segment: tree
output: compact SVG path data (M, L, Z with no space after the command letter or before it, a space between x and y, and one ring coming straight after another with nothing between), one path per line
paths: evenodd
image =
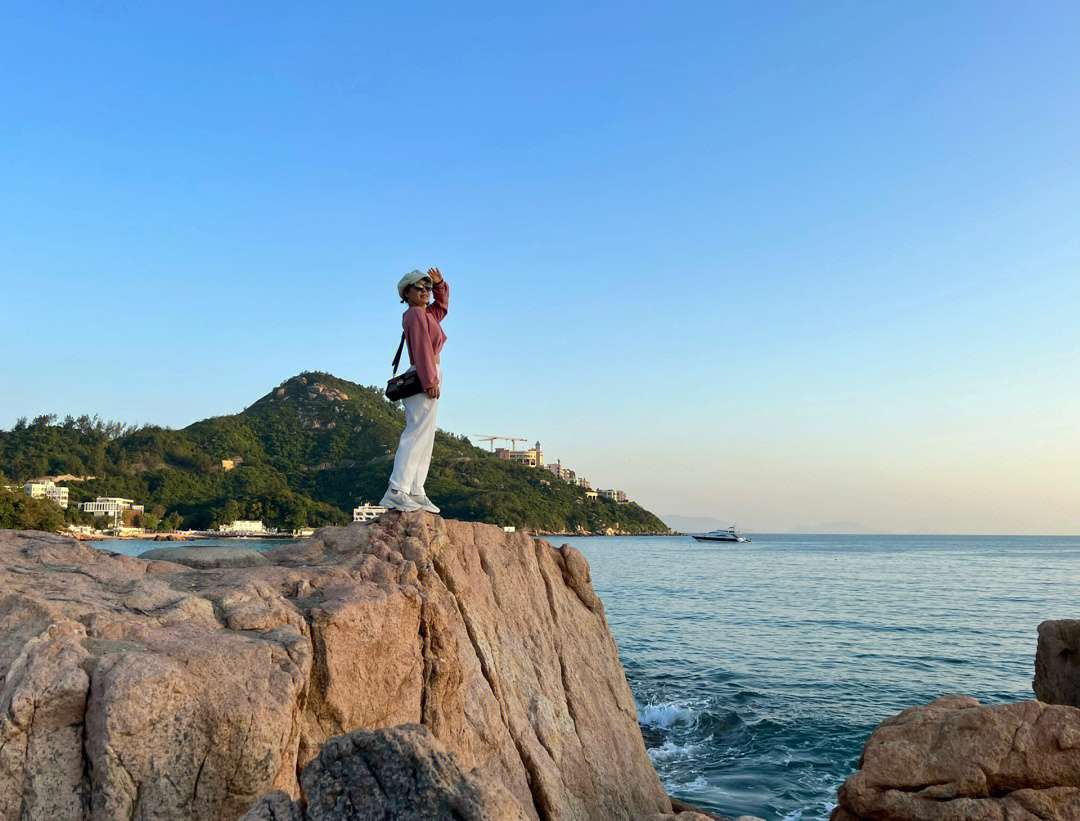
M64 512L59 506L47 499L33 499L20 490L0 493L0 528L51 531L61 530L64 526Z
M307 511L301 509L289 514L286 520L287 527L295 532L303 529L307 527L308 521Z
M239 504L233 499L229 499L223 507L219 508L214 512L213 519L214 524L220 525L223 524L227 525L242 518Z

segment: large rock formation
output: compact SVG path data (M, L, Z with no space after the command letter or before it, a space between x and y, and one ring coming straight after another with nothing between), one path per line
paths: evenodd
M1039 625L1033 689L1039 700L1049 703L1080 707L1080 620L1050 620Z
M949 695L924 706L911 708L879 724L866 744L858 771L841 786L833 821L868 819L883 821L1029 821L1080 818L1080 709L1032 701L996 706L981 706L975 699Z
M332 735L411 723L424 726L473 778L502 785L529 819L632 819L670 816L672 808L644 750L633 700L584 559L578 551L480 524L445 521L427 514L387 514L370 526L322 529L310 540L271 551L268 566L203 570L109 554L61 537L0 531L0 817L32 819L236 819L266 791L279 790L295 800L302 790L297 775Z

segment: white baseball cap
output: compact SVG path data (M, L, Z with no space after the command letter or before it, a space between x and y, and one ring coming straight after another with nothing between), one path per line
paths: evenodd
M428 277L428 275L418 270L413 270L402 277L397 286L397 290L400 298L404 300L405 298L404 294L406 289L410 286L423 279Z

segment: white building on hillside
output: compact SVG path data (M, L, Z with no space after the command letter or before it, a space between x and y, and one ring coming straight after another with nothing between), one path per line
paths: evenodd
M57 504L62 508L67 508L69 503L69 489L66 487L58 486L51 480L39 481L28 482L24 485L24 489L27 494L33 498L45 498L49 499Z
M92 502L85 502L78 505L79 510L99 516L111 516L115 524L121 520L124 511L129 510L140 512L144 511L144 506L134 504L134 500L115 497L98 497Z
M388 510L385 506L364 503L354 509L353 514L353 522L366 522L374 520L380 515Z
M268 532L261 520L237 520L227 524L223 524L219 526L219 533L235 535L261 535Z
M544 464L544 468L566 482L574 483L576 476L574 471L562 465L560 459L555 463Z
M609 501L614 501L618 503L623 503L627 502L627 497L625 491L614 489L601 489L599 492L599 497Z

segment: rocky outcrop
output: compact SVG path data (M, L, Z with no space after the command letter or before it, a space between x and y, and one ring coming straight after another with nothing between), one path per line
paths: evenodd
M254 567L265 566L269 563L264 554L251 549L226 546L209 546L205 547L189 546L156 548L140 553L139 558L144 560L172 562L196 569L206 569L236 567Z
M911 708L879 724L866 744L858 771L838 789L839 805L832 815L833 821L915 821L1009 821L1080 818L1080 709L1032 701L996 706L982 706L974 699L949 695L924 706Z
M1080 620L1050 620L1039 625L1033 689L1038 699L1048 703L1080 707Z
M348 818L391 818L400 821L524 821L527 817L521 805L500 783L463 772L455 757L421 725L406 724L393 728L373 731L361 730L333 738L323 745L318 756L304 768L301 780L306 801L293 803L285 793L277 792L264 795L241 821L335 821Z
M267 791L279 790L295 801L302 791L298 775L329 738L356 730L420 724L454 756L464 774L503 786L528 819L633 819L670 816L672 808L644 750L633 700L584 559L578 551L480 524L448 521L422 513L389 513L370 526L322 529L311 539L271 551L268 566L197 570L168 561L145 561L103 552L60 536L0 532L0 817L32 819L235 819Z
M981 707L976 700L952 695L903 712L878 726L865 746L859 769L840 789L833 821L855 821L872 818L878 821L936 821L1039 819L1080 819L1080 703L1080 620L1055 620L1040 624L1033 690L1040 701Z

